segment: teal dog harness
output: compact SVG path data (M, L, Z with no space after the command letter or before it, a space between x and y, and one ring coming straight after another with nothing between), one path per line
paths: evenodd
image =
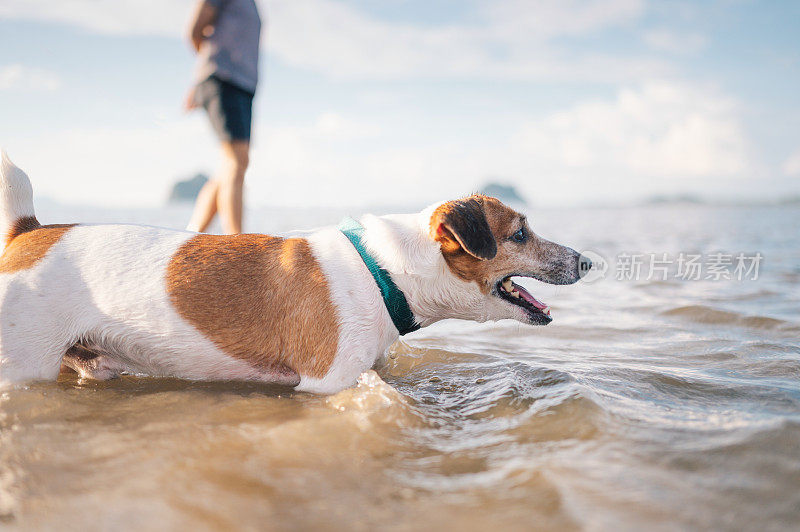
M339 225L338 229L348 238L359 254L379 288L386 308L400 336L417 330L421 327L418 325L403 293L392 280L388 272L379 265L375 257L368 252L363 240L364 228L359 222L347 216Z

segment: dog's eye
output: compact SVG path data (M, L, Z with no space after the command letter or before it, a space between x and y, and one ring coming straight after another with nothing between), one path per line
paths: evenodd
M526 238L526 234L524 228L520 228L519 230L512 235L511 239L516 242L521 243L525 242Z

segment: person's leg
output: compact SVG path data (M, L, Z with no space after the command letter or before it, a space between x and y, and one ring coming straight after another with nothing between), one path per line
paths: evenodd
M222 103L222 85L219 79L210 77L199 84L195 90L195 97L205 110L212 126L218 137L224 141L226 135L224 110ZM188 231L203 232L207 230L217 213L218 176L214 175L203 187L196 198L193 213L187 227ZM226 170L227 162L224 157L220 169L217 173L221 176Z
M217 210L220 216L224 231L229 234L242 233L243 193L244 178L249 162L249 141L239 140L234 141L222 143L222 150L225 163L222 171L218 177L216 197L217 201Z
M230 142L222 142L222 162L220 170L216 176L205 184L198 195L192 217L187 227L189 231L204 232L212 222L215 215L219 212L224 232L230 234L236 234L242 232L243 188L244 178L249 162L249 141L243 141L235 140Z
M212 76L197 88L201 90L203 105L207 112L213 127L220 139L222 160L220 169L213 179L206 184L198 196L194 212L187 229L200 232L205 231L212 221L215 215L219 214L224 232L230 234L240 233L242 229L243 205L243 187L244 177L249 161L249 143L252 119L252 94Z
M217 212L217 200L218 182L214 179L210 179L202 188L197 197L194 210L192 216L186 230L198 232L205 232L213 220Z

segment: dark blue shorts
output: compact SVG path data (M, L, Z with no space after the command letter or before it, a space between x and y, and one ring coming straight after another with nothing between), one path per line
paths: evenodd
M228 142L239 140L250 141L251 131L253 94L215 76L211 76L196 87L195 94L196 101L203 106L209 117L211 124L221 141Z

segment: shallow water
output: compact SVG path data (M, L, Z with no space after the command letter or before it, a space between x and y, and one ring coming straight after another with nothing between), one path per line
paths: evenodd
M533 530L797 529L800 515L800 208L664 206L623 209L531 210L534 231L578 249L592 249L612 261L619 253L762 252L758 281L615 280L613 268L605 279L563 288L527 282L532 292L552 305L555 321L547 327L529 328L511 321L489 324L446 322L406 336L392 348L387 364L364 376L356 388L325 398L255 384L194 382L129 377L98 383L63 374L57 383L37 383L0 394L0 525L24 528L95 529L385 529L400 530L443 528ZM40 216L44 221L123 220L179 226L186 210L118 213L50 208ZM258 214L257 229L272 231L336 221L341 212Z

